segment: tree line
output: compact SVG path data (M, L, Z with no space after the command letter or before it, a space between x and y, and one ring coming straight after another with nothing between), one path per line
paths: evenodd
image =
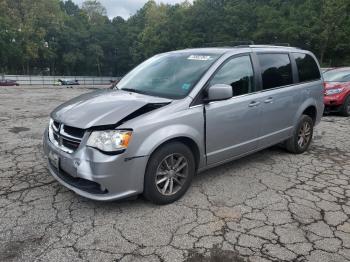
M235 44L252 42L259 44L283 43L313 51L323 66L335 66L350 65L350 0L196 0L173 5L159 4L151 0L129 18L116 17L111 20L107 17L105 8L96 0L86 0L80 8L70 0L0 0L0 73L13 74L83 75L121 76L143 60L157 53L179 49L204 46L219 42Z

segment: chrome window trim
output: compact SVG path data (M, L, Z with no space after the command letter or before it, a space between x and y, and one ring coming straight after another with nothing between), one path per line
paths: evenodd
M216 101L212 101L206 104L206 105L210 105L215 103L228 101L241 98L244 97L256 94L262 93L261 89L260 91L259 89L258 91L254 92L241 95L232 97L226 100Z

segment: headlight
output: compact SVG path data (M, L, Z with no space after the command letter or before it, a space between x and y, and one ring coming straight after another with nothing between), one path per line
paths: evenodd
M344 88L337 88L333 89L330 89L326 90L326 95L331 95L338 94L342 92Z
M49 130L49 134L50 136L53 132L52 128L53 122L53 121L50 117L48 129Z
M132 132L128 130L108 130L104 131L93 131L90 136L87 142L87 146L93 147L106 152L113 152L123 150L127 148L130 141L131 140Z
M58 145L57 141L54 138L53 127L53 123L54 123L53 119L50 119L49 123L48 132L50 142L51 142L56 145Z

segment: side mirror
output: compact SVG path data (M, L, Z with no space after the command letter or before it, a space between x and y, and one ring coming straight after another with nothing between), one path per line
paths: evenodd
M117 85L120 80L119 79L117 80L112 81L114 80L110 80L111 85L109 87L110 89L114 89Z
M230 85L222 84L216 84L214 85L209 87L207 91L207 97L206 101L208 102L215 101L225 100L229 99L233 97L233 91L231 86Z

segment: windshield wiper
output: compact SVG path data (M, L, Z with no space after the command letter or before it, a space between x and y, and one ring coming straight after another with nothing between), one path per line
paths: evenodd
M131 88L124 88L120 90L131 92L142 94L147 94L147 92Z

